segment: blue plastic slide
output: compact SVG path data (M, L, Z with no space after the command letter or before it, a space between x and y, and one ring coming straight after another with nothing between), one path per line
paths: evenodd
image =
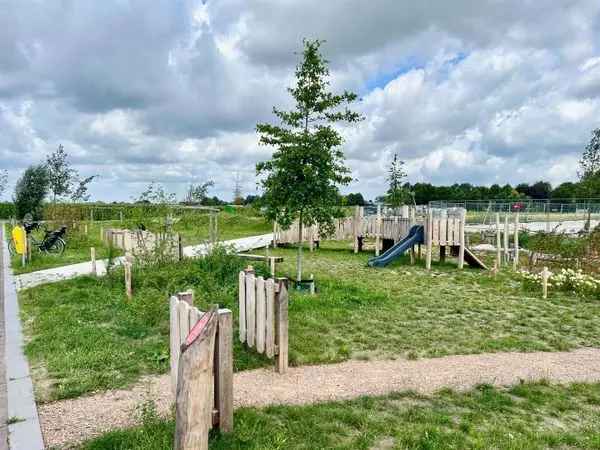
M372 267L384 267L396 259L417 244L424 244L424 227L421 225L415 225L411 227L408 235L385 252L377 257L372 258L368 261L368 265Z

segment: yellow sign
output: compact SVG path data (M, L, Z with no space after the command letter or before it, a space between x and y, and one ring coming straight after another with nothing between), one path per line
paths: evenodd
M15 247L16 252L21 255L25 253L26 249L26 233L23 227L19 226L15 226L12 231L12 237Z

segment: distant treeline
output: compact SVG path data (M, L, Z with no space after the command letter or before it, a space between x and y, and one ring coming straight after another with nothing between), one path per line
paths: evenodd
M539 181L533 184L523 183L513 186L509 184L502 185L494 184L490 186L476 186L469 183L454 184L447 186L435 186L429 183L404 183L403 188L408 193L406 197L412 200L413 196L415 204L426 204L432 201L446 200L452 202L458 202L468 200L494 200L498 199L509 200L534 199L559 199L566 203L579 198L589 197L590 193L581 189L579 183L565 182L553 188L549 182ZM352 193L342 197L342 202L347 205L363 205L368 202L361 193ZM374 200L386 203L385 195ZM591 197L600 197L600 192L592 193Z

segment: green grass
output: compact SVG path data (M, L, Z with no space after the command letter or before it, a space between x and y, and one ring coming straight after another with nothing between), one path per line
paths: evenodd
M25 332L28 338L25 350L30 362L35 383L36 397L40 402L78 396L92 391L126 386L143 374L165 373L168 369L168 299L171 294L191 288L197 292L197 304L204 306L216 303L228 307L236 296L238 270L244 267L244 260L219 253L212 257L200 260L188 260L172 265L141 269L133 268L134 297L130 302L126 300L122 270L117 270L111 276L98 279L88 276L22 291L19 296ZM240 342L235 339L236 369L259 367L267 362L259 355L243 351Z
M600 301L583 299L567 293L551 293L550 299L542 300L541 293L526 291L510 271L502 272L495 278L479 270L457 270L452 260L443 265L435 264L429 273L420 265L411 266L405 259L383 269L367 268L368 251L354 256L346 243L327 242L325 247L312 253L305 252L305 274L314 274L319 292L314 296L292 292L290 303L290 365L332 363L351 359L412 358L505 351L555 351L600 345ZM146 373L166 373L168 362L168 295L191 287L195 290L198 303L204 307L213 302L232 309L237 322L237 272L246 262L236 259L222 256L136 271L134 275L135 298L130 302L125 301L122 275L100 279L85 277L23 291L20 296L28 343L25 349L33 365L38 399L45 400L77 396L92 391L124 386ZM234 359L237 371L273 364L251 351L246 351L235 338ZM291 275L294 271L295 249L278 249L274 252L285 257L278 269L278 275Z
M237 410L234 416L234 430L232 434L221 435L214 433L210 440L210 449L254 449L258 450L283 449L428 449L526 449L569 448L600 449L600 384L577 384L566 386L537 383L519 385L508 389L498 389L484 385L466 393L458 393L446 390L431 396L423 396L412 393L399 393L381 397L366 397L351 401L325 403L306 406L278 406L261 409L246 408ZM171 450L174 428L173 420L160 419L146 407L141 426L134 429L111 432L80 446L80 450Z
M164 227L164 218L148 218L144 220L138 220L91 222L80 222L75 230L69 225L66 237L67 246L63 255L53 255L40 252L34 249L31 261L23 268L20 256L13 256L11 265L15 274L20 274L82 262L90 260L90 247L95 247L98 260L108 258L108 247L100 238L100 229L117 228L124 228L135 229L141 221L149 230L158 231ZM226 240L268 233L272 231L272 224L252 211L246 212L241 211L234 214L221 211L218 216L218 239ZM209 237L209 215L206 213L185 214L175 221L173 231L181 234L183 245L193 245L208 241ZM41 241L43 237L43 231L34 231L34 237ZM84 233L84 228L87 224L88 234ZM55 229L59 225L52 225L50 229Z

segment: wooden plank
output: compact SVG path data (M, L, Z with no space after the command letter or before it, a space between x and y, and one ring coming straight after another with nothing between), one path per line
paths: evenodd
M265 282L262 276L256 279L256 348L257 352L262 354L265 350L266 316Z
M246 273L246 322L247 344L251 347L255 347L256 316L256 303L255 280L255 275L252 273Z
M442 218L439 223L439 245L441 246L445 246L447 242L447 227L448 219L446 218Z
M176 396L176 424L174 444L174 450L208 450L208 436L212 423L214 400L214 377L213 373L215 340L218 321L218 316L213 309L207 313L207 321L198 323L197 337L190 342L187 342L181 353L178 370L178 382ZM187 303L179 302L187 307Z
M276 313L277 333L278 359L277 357L276 368L280 374L286 373L288 366L288 334L289 330L288 325L288 293L285 282L280 280L278 287L279 288L276 299Z
M501 239L500 216L500 215L501 214L497 213L496 214L496 269L500 268L502 264L502 260Z
M450 218L447 222L447 235L446 244L449 245L453 245L454 241L454 220Z
M465 242L465 230L466 210L461 210L461 214L459 226L459 234L460 242L458 260L458 268L463 270L464 264Z
M97 276L96 254L95 248L93 247L90 248L91 264L91 273L93 276Z
M246 314L245 291L245 275L244 271L240 271L239 276L239 292L238 296L239 318L239 339L242 343L246 342L246 334L247 336L246 327Z
M433 211L429 209L427 218L425 226L426 254L426 269L429 270L431 269L432 249L432 233Z
M274 357L275 353L275 337L276 333L275 326L275 284L273 279L267 279L265 282L265 287L266 307L265 324L266 332L265 339L266 355L270 358Z
M433 218L432 223L432 246L439 245L440 240L439 233L440 219L436 218Z
M219 427L221 431L226 433L233 431L233 327L232 312L227 309L220 309L218 317L218 325L215 346L215 369L214 373L215 391L215 402L214 406L219 414Z
M250 260L265 261L269 261L270 259L274 259L276 263L277 262L283 262L285 259L281 256L272 256L249 254L238 253L236 256L246 259Z
M190 330L189 325L189 305L185 302L179 301L177 305L178 324L179 330L179 345L183 344Z
M179 355L180 346L180 342L178 320L178 310L177 306L179 301L175 296L172 296L169 301L170 321L170 333L169 337L170 341L170 356L171 378L173 397L176 392Z

